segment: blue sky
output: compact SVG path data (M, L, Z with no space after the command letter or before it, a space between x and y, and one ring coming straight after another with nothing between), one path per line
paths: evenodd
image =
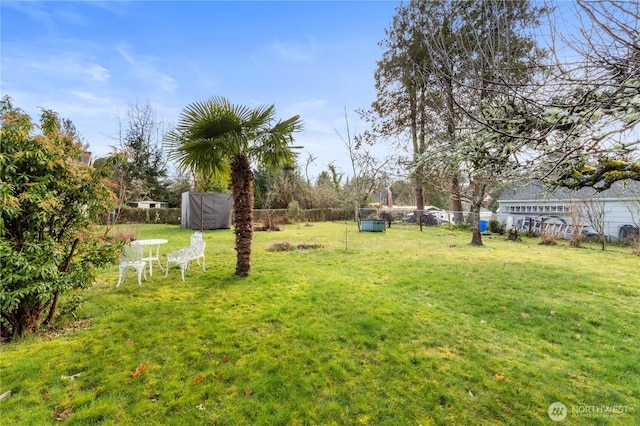
M352 130L364 130L365 126L352 111L358 108L368 108L375 97L373 73L382 53L378 45L391 21L399 1L279 1L208 1L70 2L56 1L40 2L3 0L0 4L1 92L12 97L15 104L35 118L39 117L39 107L51 109L72 120L96 156L104 156L117 144L118 116L125 117L128 103L151 103L160 121L174 125L181 110L191 102L205 100L214 95L227 97L232 103L247 105L275 104L280 118L301 114L306 129L295 137L297 144L303 145L302 157L310 153L317 157L312 173L316 175L332 161L348 173L348 154L335 129L345 134L344 108L348 109Z

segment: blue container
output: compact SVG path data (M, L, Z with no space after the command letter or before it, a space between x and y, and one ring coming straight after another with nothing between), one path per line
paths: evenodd
M382 220L374 219L366 219L361 221L361 231L368 232L384 232L386 229L386 221Z
M480 224L479 222L480 228L480 232L485 232L487 229L488 225L488 221L486 220L480 220Z

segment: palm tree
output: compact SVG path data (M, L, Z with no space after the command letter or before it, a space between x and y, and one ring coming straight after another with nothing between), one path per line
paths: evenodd
M168 134L165 140L170 151L169 158L175 160L179 168L192 171L208 177L230 175L234 205L235 246L237 253L236 275L245 277L249 274L253 228L253 176L251 162L267 167L275 167L292 163L294 159L293 132L301 130L302 124L299 115L280 121L275 121L275 105L252 108L232 104L224 97L213 97L207 101L192 103L185 108L179 117L177 127Z

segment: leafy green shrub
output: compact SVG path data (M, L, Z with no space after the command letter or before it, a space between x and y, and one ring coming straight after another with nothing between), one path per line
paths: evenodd
M53 324L60 297L77 289L85 288L94 282L97 268L113 263L116 259L118 243L96 233L93 229L92 218L106 215L114 198L101 171L82 163L83 148L68 126L63 127L55 112L43 110L40 124L41 134L33 134L34 125L28 115L12 106L9 97L4 97L0 104L1 129L0 136L0 246L0 298L2 337L8 339L29 333L43 323Z
M459 231L470 231L473 229L472 228L468 223L464 222L459 222L461 223L450 224L446 224L445 227L450 230Z
M172 224L176 225L180 224L180 220L181 210L177 208L157 208L151 209L123 207L120 212L118 220L118 224L144 224L142 223L151 224L157 223L166 224Z
M295 223L296 222L297 222L301 219L302 215L302 211L300 208L299 204L296 200L292 200L288 205L287 211L287 215L288 219Z
M491 218L489 221L488 226L489 230L491 233L495 233L500 235L504 235L506 230L506 224L504 221L500 221L496 218Z

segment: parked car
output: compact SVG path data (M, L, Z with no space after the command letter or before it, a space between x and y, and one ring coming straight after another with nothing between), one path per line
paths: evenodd
M636 239L640 238L640 229L636 226L631 225L627 224L620 227L618 234L618 238L622 240L627 240Z
M416 210L413 212L409 213L404 216L403 220L408 223L418 223L418 219L421 217L422 225L438 225L450 222L451 218L449 212L434 206L426 206L424 210Z

